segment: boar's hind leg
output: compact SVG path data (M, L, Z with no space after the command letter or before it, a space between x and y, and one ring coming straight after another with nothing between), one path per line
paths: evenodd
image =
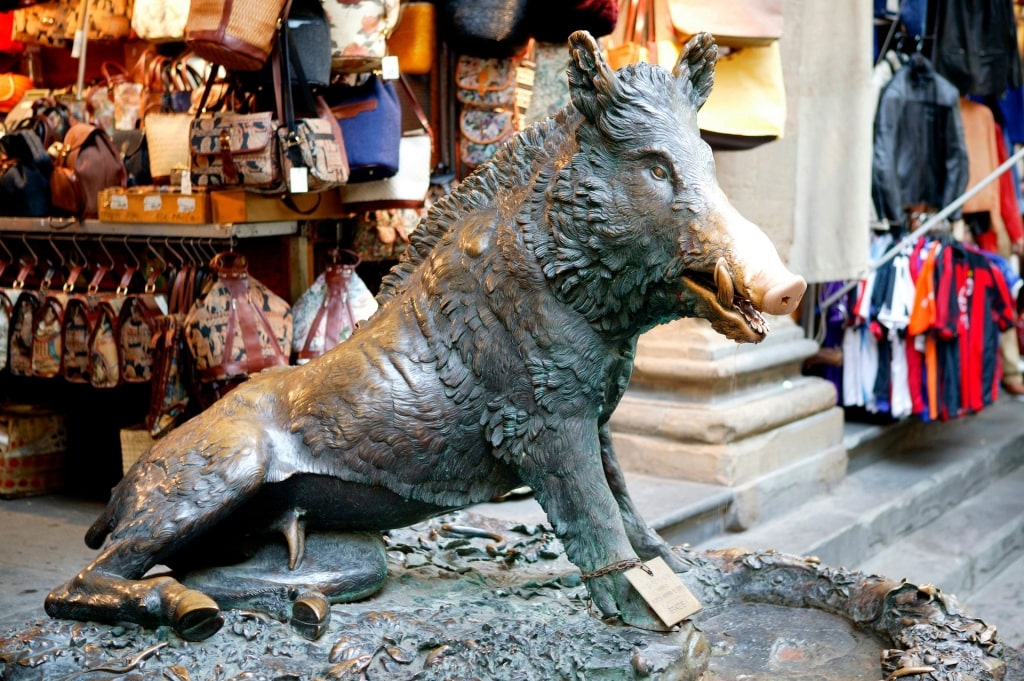
M309 639L316 639L326 630L330 616L329 604L353 602L368 597L380 589L387 574L386 550L381 535L375 532L310 532L305 538L305 549L300 562L293 568L289 568L289 550L283 541L272 541L265 543L245 561L231 565L193 570L181 576L182 584L212 596L224 609L243 609L263 612L279 620L289 622L297 632Z
M649 560L660 555L675 572L686 572L687 566L671 548L663 538L650 528L638 512L627 489L624 475L613 449L609 425L605 424L600 429L601 456L605 475L609 487L621 513L626 533L632 546L642 560Z
M151 565L142 564L151 554L148 546L136 546L136 541L114 542L83 571L48 595L45 602L45 610L51 617L111 623L129 621L151 629L170 625L183 639L196 641L206 639L217 631L223 623L217 603L204 594L187 588L169 576L161 576L139 579L128 579L120 575L144 574Z

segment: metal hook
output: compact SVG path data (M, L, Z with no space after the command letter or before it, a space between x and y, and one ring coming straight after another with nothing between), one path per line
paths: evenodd
M147 235L146 242L147 248L156 258L160 263L160 267L161 271L168 269L168 263L160 253L152 244L152 237Z
M39 257L31 247L29 244L25 233L22 233L21 238L26 249L31 256L31 262L36 265L39 261Z
M6 260L9 263L14 261L14 257L12 253L6 245L0 236L0 246L6 254L7 257Z
M66 259L63 253L57 246L55 243L53 235L49 234L47 237L48 242L51 248L56 254L59 259L59 268L63 268L66 263Z
M136 271L142 270L142 265L139 259L131 247L128 242L128 235L126 234L123 238L123 244L128 254L131 258L134 267Z
M179 269L185 266L186 262L182 254L175 250L170 244L170 238L165 236L165 246L168 250L175 258L178 262Z
M116 261L106 246L104 242L104 238L101 234L98 238L98 243L100 247L106 256L109 261L109 266L111 270L116 269Z
M211 260L218 254L218 250L212 237L206 240L208 257L207 260Z
M78 241L78 234L72 234L72 243L77 252L81 257L81 261L83 265L87 265L89 261L88 255L84 251L81 247Z

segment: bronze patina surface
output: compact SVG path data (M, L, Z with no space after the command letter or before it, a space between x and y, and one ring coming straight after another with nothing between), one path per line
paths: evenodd
M608 421L629 383L638 336L656 325L682 317L699 317L736 342L759 342L769 330L764 314L790 315L804 294L805 282L785 268L767 236L733 209L716 182L712 151L701 139L695 116L711 90L718 51L709 34L690 39L673 71L641 62L612 72L592 36L578 31L569 40L571 106L514 137L487 163L431 207L402 260L383 281L379 310L350 339L309 364L261 372L162 439L127 472L85 540L100 553L90 565L48 595L45 608L52 617L170 628L183 640L205 640L221 629L225 610L256 610L286 622L310 640L326 634L330 605L363 599L383 587L388 570L378 534L499 496L524 484L532 487L569 559L583 575L594 613L653 631L666 628L626 579L621 569L660 556L678 573L688 567L638 515L612 447ZM156 565L170 566L175 574L142 579Z
M684 579L705 606L693 619L669 632L652 632L590 615L594 604L549 526L518 525L462 512L387 533L387 582L377 594L357 603L333 605L328 632L314 641L299 636L286 624L251 609L224 612L225 624L218 635L200 642L185 642L166 626L151 630L130 624L119 625L47 620L0 632L0 678L10 681L69 679L122 679L128 681L388 681L607 679L828 681L874 681L903 678L925 681L1020 681L1024 676L1020 654L1000 644L994 628L957 610L954 599L930 589L821 565L815 561L779 553L738 551L697 553L676 548L677 556L691 568Z

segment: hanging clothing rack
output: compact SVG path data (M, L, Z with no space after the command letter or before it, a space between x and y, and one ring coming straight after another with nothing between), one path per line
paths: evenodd
M922 223L920 227L906 235L862 271L857 278L849 281L827 298L818 304L821 311L827 310L872 273L892 259L920 237L928 233L943 221L952 213L977 194L985 187L1006 172L1016 163L1024 158L1024 148L1021 148L987 176Z

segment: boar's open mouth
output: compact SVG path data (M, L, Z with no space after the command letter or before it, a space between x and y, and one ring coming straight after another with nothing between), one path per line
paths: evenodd
M692 292L702 299L714 314L708 318L713 328L733 340L751 342L758 342L766 336L770 329L768 323L751 300L737 293L735 283L724 257L718 260L712 273L688 270L684 276L684 281Z

